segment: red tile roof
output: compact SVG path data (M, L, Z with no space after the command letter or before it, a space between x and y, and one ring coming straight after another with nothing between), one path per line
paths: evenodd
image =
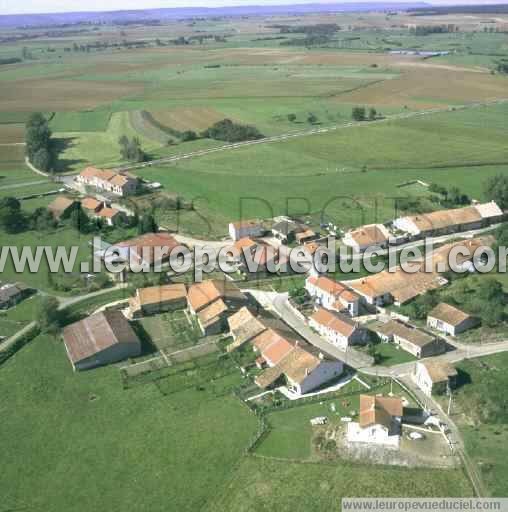
M356 329L356 324L344 315L329 311L323 308L319 308L311 317L311 319L321 325L326 327L343 336L348 337L352 335Z

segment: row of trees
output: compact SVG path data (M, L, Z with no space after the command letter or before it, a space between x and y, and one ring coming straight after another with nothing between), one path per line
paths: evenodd
M507 74L508 74L508 59L502 59L496 62L496 69L498 73Z
M25 137L26 143L26 151L29 161L38 169L44 171L48 171L53 168L55 157L55 150L53 142L51 138L52 134L48 121L42 113L35 113L31 115L26 124L26 133Z
M500 208L504 210L508 209L508 175L499 174L489 178L486 183L485 188L485 194L487 198L496 202Z
M143 150L139 138L134 136L130 140L126 135L122 135L119 139L120 152L122 159L136 163L145 161L147 156Z
M365 121L367 120L372 121L378 118L378 113L375 108L371 107L368 111L365 107L361 106L355 106L352 110L352 119L355 121Z
M466 194L461 191L458 187L454 186L447 188L441 185L433 183L429 187L429 191L433 193L438 194L442 197L440 204L445 207L462 206L469 205L471 202L471 198Z
M445 25L419 25L415 27L411 27L409 31L411 35L420 36L425 36L430 34L445 33L454 33L459 31L459 26L452 24Z

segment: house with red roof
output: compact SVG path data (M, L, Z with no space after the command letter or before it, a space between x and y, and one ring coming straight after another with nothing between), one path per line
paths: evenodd
M369 335L367 330L362 328L359 323L354 321L349 317L343 314L334 311L330 311L320 307L309 319L309 325L330 342L340 348L346 350L348 346L355 345L364 344L368 342Z
M330 310L345 312L351 316L354 317L359 315L360 302L361 298L359 295L343 284L335 281L327 277L319 276L320 277L311 276L306 279L306 289L310 296L316 299L318 305Z

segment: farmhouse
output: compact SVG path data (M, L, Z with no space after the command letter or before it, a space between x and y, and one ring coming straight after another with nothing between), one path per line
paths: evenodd
M234 247L239 253L239 261L238 270L244 274L254 274L273 273L277 271L278 267L278 250L275 248L263 242L255 241L250 238L243 238L234 243Z
M328 357L307 344L296 335L270 328L253 340L255 349L260 350L261 356L258 363L269 367L255 379L256 384L263 389L271 386L283 377L289 390L298 395L307 393L321 386L330 380L337 377L343 373L344 366L342 362Z
M325 308L341 312L345 311L352 317L359 316L360 296L348 288L343 284L323 276L317 277L311 276L306 279L306 289L310 296L316 299L317 303Z
M108 207L103 207L96 215L97 217L103 220L106 224L110 226L114 226L126 219L125 213L117 209Z
M234 222L229 224L229 234L233 241L237 241L243 238L248 237L259 237L264 234L265 230L261 222L256 220L244 220L242 221Z
M129 357L139 356L141 352L141 345L140 341L127 320L120 311L106 311L92 315L85 319L65 327L63 331L63 339L67 353L74 370L85 370L123 360Z
M21 283L17 283L13 284L4 284L0 286L0 310L4 310L14 306L29 296L33 291L25 285Z
M282 377L284 377L289 391L299 396L306 394L325 384L332 379L336 378L343 373L343 362L329 358L320 353L316 354L314 349L308 347L304 348L299 346L295 346L282 358L278 364L267 369L255 379L256 384L263 389L269 387Z
M188 292L187 299L190 312L197 317L198 322L202 331L206 335L217 334L224 331L227 326L227 318L247 304L247 298L234 283L224 280L209 280L201 283L196 283L190 286Z
M403 349L417 358L421 358L435 356L444 353L446 349L444 341L436 338L416 328L403 323L397 320L391 320L383 324L378 325L372 329L383 341L390 342L392 341Z
M480 320L466 313L455 307L445 303L440 303L427 314L427 326L442 332L451 336L455 336L479 324Z
M79 207L79 202L64 196L58 196L47 207L55 219L59 220L64 219L69 217L73 210Z
M297 233L303 231L298 224L290 220L281 220L273 225L271 230L274 237L279 240L283 243L286 244L290 243L294 241Z
M393 303L396 305L401 305L406 303L420 295L424 294L429 291L440 287L447 283L447 280L435 272L426 272L422 262L412 264L416 272L406 273L400 267L391 272L387 270L353 281L346 282L348 286L361 297L363 302L368 305L381 306Z
M447 393L455 386L458 373L456 369L450 364L446 362L430 361L417 362L413 376L414 381L423 392L430 397L433 394L443 394Z
M187 304L187 292L185 284L168 284L170 285L156 286L137 289L135 296L129 299L129 317L136 318L185 308Z
M309 319L309 325L315 329L320 335L324 337L333 344L346 351L348 346L356 344L365 344L368 340L368 334L366 330L362 329L358 323L353 321L348 317L342 314L319 308Z
M92 215L98 212L103 208L104 204L103 202L96 199L92 197L89 196L84 198L81 202L82 209L89 215Z
M401 398L395 398L379 396L361 395L360 400L359 422L348 422L347 431L347 440L351 443L366 443L378 445L388 448L395 449L399 449L403 411L403 406Z
M156 264L163 263L168 261L172 250L179 245L172 235L162 232L157 233L147 233L132 239L115 244L114 248L118 250L118 259L126 261L131 261L136 264L144 264L152 266Z
M278 328L283 330L285 326L280 320L269 315L263 310L256 316L256 312L245 306L228 318L229 332L234 341L227 347L227 351L230 352L240 347L246 343L251 341L269 328Z
M358 251L364 251L370 247L377 247L386 248L388 245L390 237L391 236L387 228L381 224L373 224L369 225L365 225L350 231L343 236L343 243L348 246L352 247Z
M499 221L503 218L503 213L496 203L492 202L488 203L472 205L467 207L448 210L442 210L425 214L419 214L415 216L407 216L396 219L393 223L395 227L416 237L434 236L463 231L477 229Z
M108 192L123 197L134 194L137 192L139 181L136 177L118 172L113 170L105 170L92 167L87 167L77 176L76 181L86 186L93 187L100 191Z

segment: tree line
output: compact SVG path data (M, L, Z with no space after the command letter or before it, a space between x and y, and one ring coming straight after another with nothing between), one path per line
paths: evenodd
M372 107L367 111L366 107L360 106L355 106L352 110L352 119L355 121L365 121L367 120L372 121L378 119L379 115L376 109Z
M48 171L52 169L56 160L55 149L53 142L51 138L52 134L48 121L42 113L38 112L31 115L26 124L25 140L26 142L26 153L29 160L37 169L44 171Z

